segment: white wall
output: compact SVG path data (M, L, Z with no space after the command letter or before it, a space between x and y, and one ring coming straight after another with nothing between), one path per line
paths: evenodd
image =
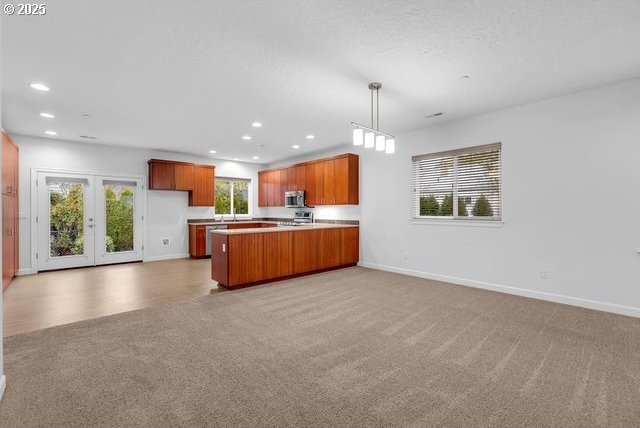
M73 170L109 174L126 174L148 176L147 161L152 158L179 160L216 165L216 176L246 178L257 184L257 172L262 165L217 160L204 157L200 158L186 155L140 149L133 149L93 144L87 144L18 135L12 135L20 148L20 259L21 274L31 271L32 244L31 235L31 192L34 188L31 182L31 171L33 167ZM187 218L211 218L214 214L213 208L199 207L188 207L188 192L166 191L147 191L147 220L145 242L145 260L156 260L188 256L188 235ZM160 241L164 238L170 238L170 245L163 247ZM252 197L257 208L257 192L253 192ZM253 215L261 215L260 210Z
M640 79L424 129L398 136L395 156L368 152L361 157L362 175L362 262L366 265L475 286L489 288L610 311L640 316L640 157ZM410 222L411 174L411 156L421 154L502 141L503 159L503 226L499 228L417 224ZM548 279L540 279L543 268L549 270Z
M361 210L360 205L336 205L334 206L321 206L305 210L314 212L314 219L341 220L360 220ZM347 153L360 154L350 145L344 145L306 155L289 158L282 161L276 162L269 164L267 169L276 168L316 159L330 157ZM269 207L262 209L266 216L276 218L288 218L292 217L296 209L280 207ZM360 173L362 177L362 165L360 165Z

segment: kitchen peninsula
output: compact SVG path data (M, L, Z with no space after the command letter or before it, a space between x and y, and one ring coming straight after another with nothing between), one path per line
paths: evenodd
M359 229L357 225L316 223L311 225L268 228L253 228L218 230L212 231L212 256L211 267L212 279L225 288L236 288L329 270L337 269L356 265L359 260Z

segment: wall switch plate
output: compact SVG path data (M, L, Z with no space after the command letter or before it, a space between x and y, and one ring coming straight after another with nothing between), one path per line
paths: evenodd
M545 279L544 280L548 279L548 270L545 269L540 271L540 275L541 279Z
M162 246L168 246L170 245L170 241L169 238L163 238L161 241Z

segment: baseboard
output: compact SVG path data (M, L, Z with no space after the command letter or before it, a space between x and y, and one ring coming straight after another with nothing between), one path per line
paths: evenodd
M640 318L640 308L603 302L544 292L485 282L426 272L384 265L365 262L361 262L357 265L364 267L434 280L509 294L575 306L639 318Z
M145 257L143 261L146 262L159 261L177 259L185 258L189 258L190 257L189 253L180 253L176 254L172 254L159 256Z
M0 400L1 400L5 391L6 387L6 376L4 375L0 375Z
M16 273L16 276L20 276L27 275L35 274L37 272L35 272L30 268L21 268L23 269L19 269Z

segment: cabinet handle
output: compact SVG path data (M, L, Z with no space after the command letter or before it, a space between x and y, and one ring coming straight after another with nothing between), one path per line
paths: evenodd
M7 193L11 194L13 193L12 190L13 189L12 186L7 186Z

